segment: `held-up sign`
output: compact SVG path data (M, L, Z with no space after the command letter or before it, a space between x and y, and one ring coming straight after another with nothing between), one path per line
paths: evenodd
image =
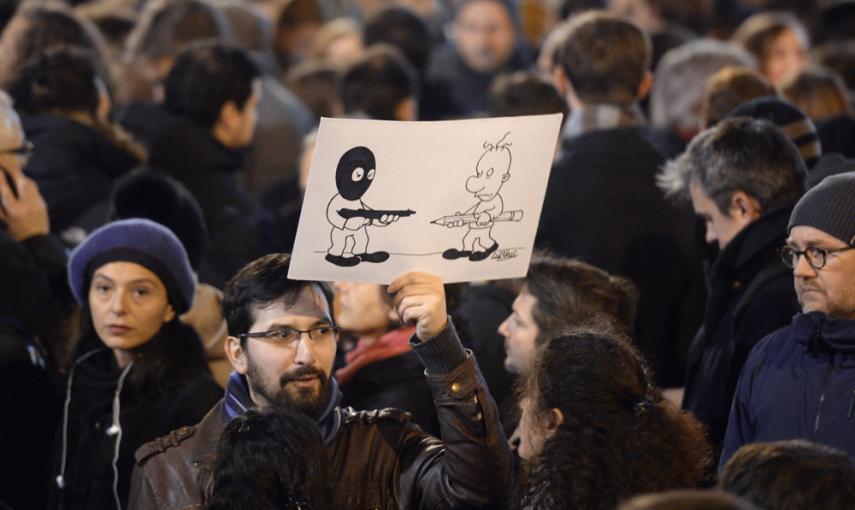
M529 263L549 173L556 146L561 114L435 122L400 122L326 118L321 121L290 266L289 279L386 283L405 271L418 270L438 275L445 283L525 276Z

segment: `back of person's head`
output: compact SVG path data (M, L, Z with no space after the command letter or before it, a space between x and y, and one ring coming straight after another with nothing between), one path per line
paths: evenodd
M292 280L287 277L290 264L290 255L285 253L276 253L263 256L249 263L239 270L224 286L223 315L227 322L229 334L235 336L248 332L255 320L254 309L269 306L275 303L282 303L287 307L293 305L298 299L302 290L318 284L310 281ZM330 296L327 290L321 286L329 305Z
M326 117L336 117L341 115L342 108L340 103L339 92L340 71L338 67L329 63L313 60L308 60L295 66L288 72L286 82L288 86L309 108L317 118Z
M852 110L847 95L847 91L842 79L837 73L831 70L822 68L810 68L802 71L784 82L781 87L782 94L797 107L815 122L851 114Z
M727 118L744 117L767 120L779 127L789 138L797 148L808 169L812 168L819 159L822 153L822 147L816 127L807 115L785 99L780 97L770 96L765 96L746 101L727 114Z
M228 102L232 102L238 109L242 109L253 92L253 83L260 75L260 70L245 50L235 46L204 42L191 45L179 54L165 81L165 106L173 113L206 127L212 127L218 119L222 108Z
M676 132L688 137L696 133L700 124L701 106L704 94L704 88L710 77L723 68L728 66L755 67L754 59L745 50L734 44L707 39L701 39L667 51L656 67L650 101L651 123L660 129Z
M220 439L212 475L213 483L207 510L292 510L305 509L324 510L332 508L331 501L332 486L326 451L317 424L300 412L286 408L275 408L263 411L250 410L230 421L226 426Z
M749 444L739 449L719 473L718 488L733 493L751 501L763 510L795 510L799 509L826 510L849 508L855 500L855 462L842 451L830 447L801 440L792 440L778 442Z
M719 491L681 490L675 490L654 494L649 494L635 497L621 504L617 510L759 510L753 504L732 494Z
M567 328L583 325L592 321L600 321L610 325L616 333L628 338L633 336L635 326L637 291L631 281L612 274L582 261L539 254L531 261L523 289L537 300L532 312L532 316L540 332L539 341L545 341L558 332Z
M668 162L657 178L659 186L669 196L689 200L689 185L696 185L713 201L722 214L730 215L734 192L742 191L756 202L757 207L763 212L795 203L804 191L805 165L796 148L781 130L768 121L746 118L731 118L723 121L695 137L683 154Z
M728 66L715 73L707 83L702 106L702 116L701 129L705 129L716 124L726 117L728 113L741 104L753 98L778 95L775 87L761 74L749 68L744 67Z
M25 62L53 48L73 46L81 48L91 53L95 65L109 86L112 82L109 73L106 48L103 38L92 23L75 14L69 7L59 2L47 3L31 2L21 6L0 37L0 86L5 88Z
M105 85L95 66L90 53L75 47L58 47L35 56L22 66L7 89L20 111L30 113L44 113L59 114L84 113L96 119L101 94L106 94Z
M229 24L223 13L206 0L154 0L146 3L145 8L133 32L127 37L127 58L132 62L175 57L187 44L203 40L213 39L225 42L230 36Z
M593 11L574 16L569 21L564 40L558 44L553 61L568 80L579 100L584 103L610 103L629 104L636 101L650 64L651 48L648 36L633 23L601 11Z
M368 18L365 23L363 36L365 45L369 46L379 43L384 43L396 47L419 73L424 73L426 69L431 50L431 38L428 27L424 20L408 8L397 6L393 6L378 11Z
M568 114L568 107L565 100L560 94L553 84L534 72L526 71L518 71L513 73L500 75L494 81L490 89L488 109L489 115L494 117L507 116L533 115L555 113Z
M146 167L142 167L117 180L113 190L108 217L109 221L130 218L145 218L156 222L170 229L181 242L185 249L192 268L197 271L207 251L209 240L203 213L197 201L181 183L165 174L154 171Z
M417 84L414 69L395 48L385 45L377 45L367 50L363 57L351 64L343 73L340 86L340 96L345 114L363 114L378 120L416 120L413 118L402 118L402 105L407 100L414 108L417 91Z
M527 455L527 473L522 502L530 508L556 508L612 509L620 501L635 495L672 489L696 487L703 477L709 462L709 447L702 425L691 414L681 411L663 399L655 387L641 357L628 343L607 334L589 332L557 337L547 342L539 351L523 382L523 412L521 426L521 442L532 440L526 432L545 427L549 420L560 416L559 423L545 439L533 457Z

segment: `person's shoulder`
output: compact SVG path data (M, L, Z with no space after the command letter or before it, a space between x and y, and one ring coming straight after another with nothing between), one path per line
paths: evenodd
M137 465L141 467L160 455L164 455L164 460L174 455L179 454L179 450L183 450L190 447L191 439L197 434L198 426L184 426L171 432L165 436L159 437L143 445L136 450L135 455L135 461Z

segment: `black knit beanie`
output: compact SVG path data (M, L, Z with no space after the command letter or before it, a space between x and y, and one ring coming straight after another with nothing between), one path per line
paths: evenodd
M801 225L813 227L841 240L851 246L855 246L855 172L847 172L827 177L805 194L797 203L791 215L788 227L788 232L795 226Z

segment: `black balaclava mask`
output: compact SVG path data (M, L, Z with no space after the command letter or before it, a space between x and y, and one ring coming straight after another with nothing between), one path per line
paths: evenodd
M369 187L373 179L376 167L374 154L371 150L362 146L351 149L344 153L338 163L336 170L336 184L339 194L347 200L356 200L362 197Z

